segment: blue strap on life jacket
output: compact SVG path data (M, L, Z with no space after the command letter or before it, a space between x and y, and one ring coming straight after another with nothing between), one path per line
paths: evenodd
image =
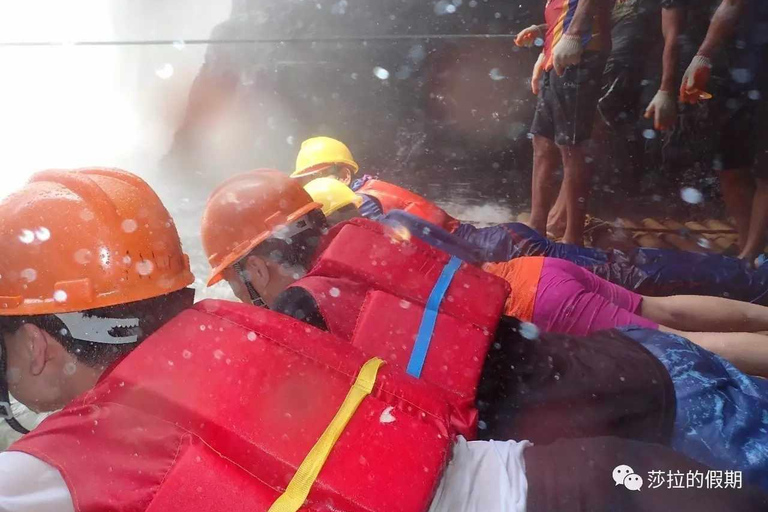
M443 300L446 292L451 283L456 272L463 261L454 256L449 261L444 267L429 296L417 335L406 370L409 375L419 378L422 372L433 334L438 314L439 307Z

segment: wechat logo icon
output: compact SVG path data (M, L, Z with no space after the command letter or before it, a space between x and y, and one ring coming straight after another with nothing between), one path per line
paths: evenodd
M626 465L620 465L613 469L612 476L616 486L621 485L631 491L640 491L643 485L643 481L642 477L636 474L632 468Z

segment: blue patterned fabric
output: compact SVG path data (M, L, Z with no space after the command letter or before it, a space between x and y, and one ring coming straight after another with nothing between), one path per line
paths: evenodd
M671 447L694 459L717 469L742 470L745 481L768 489L768 380L746 375L722 358L679 336L654 330L627 327L620 329L629 337L640 343L657 357L669 371L675 388L677 400L677 413Z
M568 260L613 283L643 295L658 296L681 294L719 296L768 305L768 266L763 266L755 270L749 268L744 261L720 255L695 253L668 249L638 248L626 253L615 250L610 251L552 242L524 224L518 223L509 223L486 228L479 228L463 223L453 234L478 247L483 252L482 259L488 262L501 262L523 256L544 256Z

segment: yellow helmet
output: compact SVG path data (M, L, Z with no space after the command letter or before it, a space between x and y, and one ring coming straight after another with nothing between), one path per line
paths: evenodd
M335 139L327 137L314 137L304 141L297 157L295 170L291 175L292 178L296 178L310 175L321 170L325 167L335 164L342 164L351 168L354 174L358 172L359 166L355 161L348 147L343 143Z
M309 194L314 202L322 204L322 208L323 214L327 217L344 207L353 203L358 208L362 203L362 197L358 195L347 186L334 178L328 177L320 177L308 183L304 186L305 191Z

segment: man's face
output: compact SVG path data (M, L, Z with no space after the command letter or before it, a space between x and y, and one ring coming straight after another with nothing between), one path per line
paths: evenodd
M287 267L257 256L250 256L244 260L242 276L232 267L227 268L223 273L223 277L227 280L236 296L244 303L252 303L251 298L243 281L247 278L251 285L268 307L272 306L276 298L288 287L303 276L307 271L299 267Z
M309 175L296 178L303 187L308 183L316 179L323 177L329 177L334 178L346 185L349 186L352 180L353 174L352 170L348 167L344 165L332 165L318 170Z

